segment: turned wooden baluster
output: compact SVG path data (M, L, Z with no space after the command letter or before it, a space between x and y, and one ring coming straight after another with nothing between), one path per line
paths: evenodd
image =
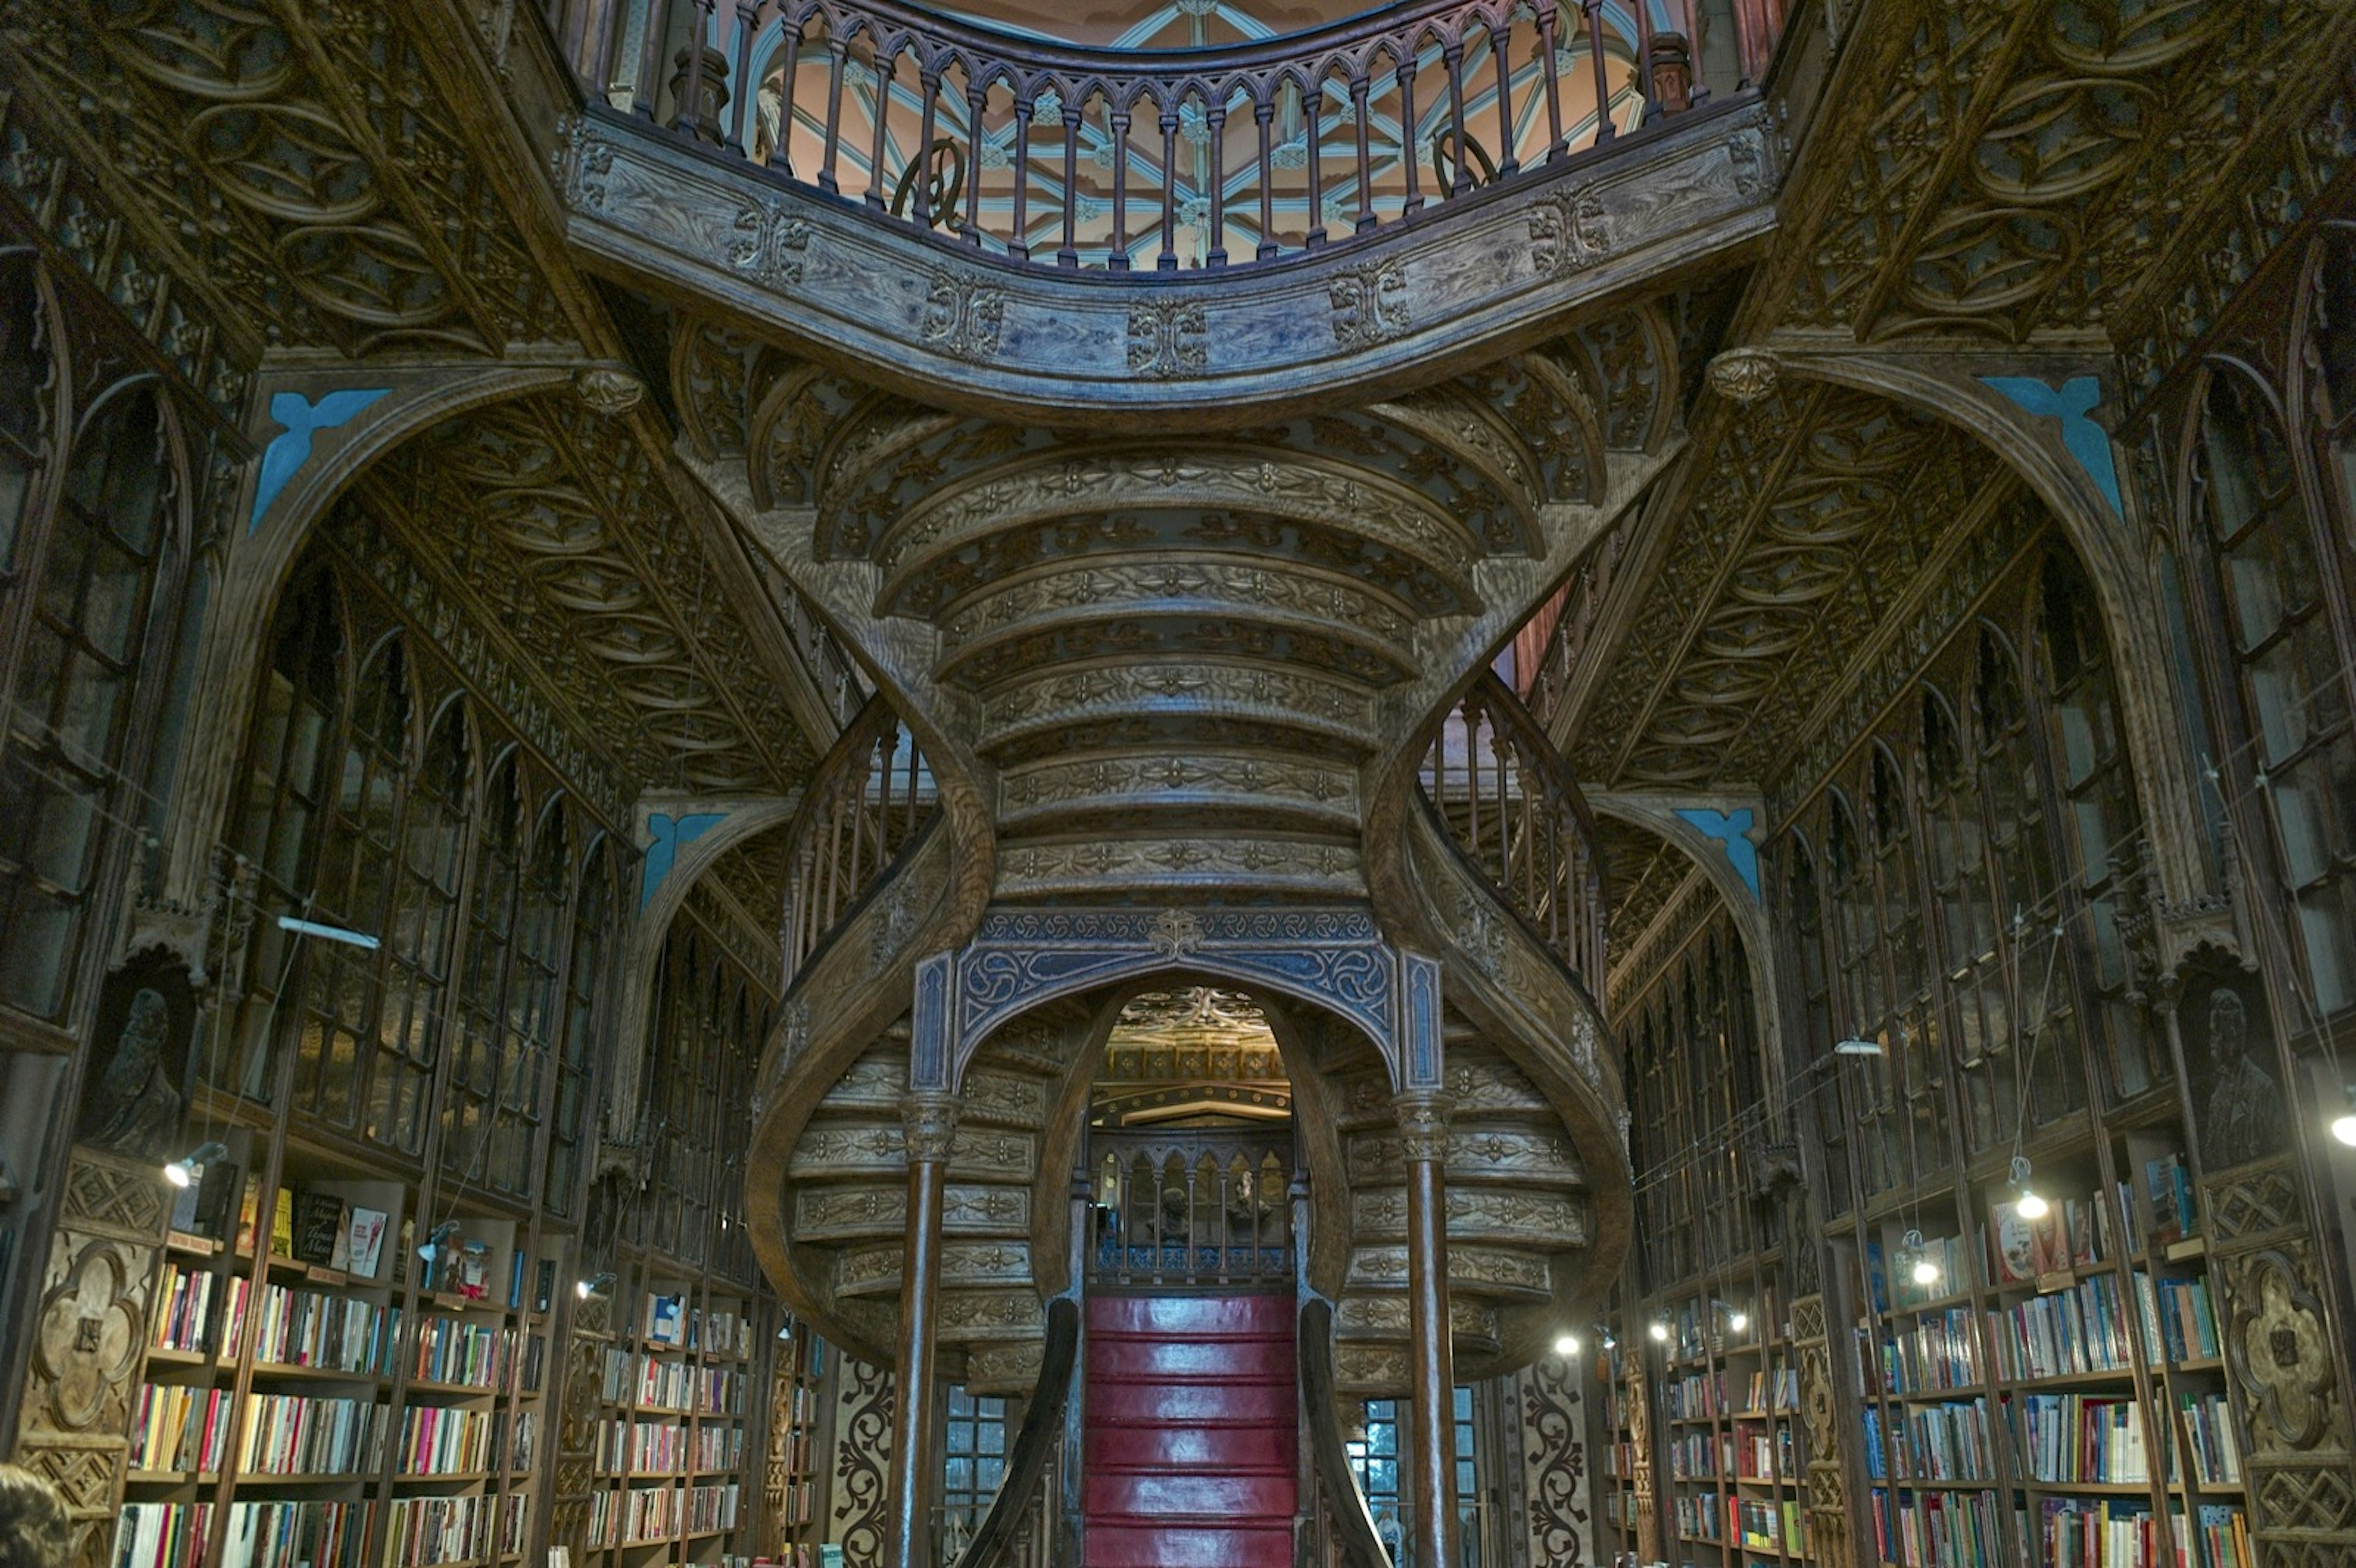
M937 69L931 62L919 60L919 85L923 99L919 133L913 168L913 218L919 229L932 227L933 142L937 120L937 103L941 79Z
M978 78L969 71L966 96L969 109L965 208L963 225L964 239L969 245L979 248L983 240L978 217L986 138L984 128L986 89L976 84Z
M1174 247L1177 190L1177 134L1180 120L1177 99L1164 101L1160 114L1160 125L1163 139L1162 193L1161 251L1157 259L1157 272L1175 272L1179 263Z
M850 65L848 40L830 32L828 37L830 63L828 101L819 184L829 194L840 194L837 173L841 100Z
M1594 144L1601 145L1612 140L1617 132L1611 116L1606 58L1601 33L1601 0L1582 0L1594 80L1597 123Z
M1322 247L1326 239L1322 191L1322 107L1323 100L1323 82L1321 76L1312 86L1301 87L1305 144L1306 187L1308 211L1304 239L1305 248L1312 250Z
M1028 260L1028 178L1030 156L1030 130L1036 101L1032 96L1019 92L1014 99L1015 137L1013 165L1014 182L1012 231L1008 244L1009 255L1019 261Z
M1449 75L1450 109L1454 165L1448 195L1461 195L1472 189L1473 185L1464 114L1464 88L1462 77L1463 45L1461 36L1451 39L1443 49L1443 60Z
M1501 22L1491 26L1490 34L1497 86L1499 144L1495 167L1496 175L1501 177L1515 173L1519 166L1515 152L1516 140L1511 96L1510 44L1511 37L1510 24Z
M646 31L641 40L640 56L633 89L632 112L653 121L657 117L661 84L659 72L661 45L668 35L671 0L649 0L645 16Z
M1376 221L1373 207L1373 188L1370 173L1369 79L1362 67L1354 71L1351 85L1351 107L1355 128L1355 145L1356 176L1359 190L1359 210L1353 231L1362 233L1374 227Z
M1254 104L1254 115L1258 133L1258 178L1260 238L1257 250L1257 259L1267 260L1276 256L1278 249L1274 236L1272 201L1273 170L1271 142L1271 125L1274 114L1274 90L1264 84Z
M759 84L753 79L752 48L759 7L748 0L736 0L734 10L738 25L735 55L737 69L744 80L732 84L728 127L723 145L742 156L749 151L744 136L749 104Z
M1550 162L1566 154L1561 112L1559 74L1557 58L1558 12L1551 0L1540 0L1538 10L1539 47L1543 65L1549 136L1546 159Z
M1076 269L1079 260L1076 240L1077 194L1077 141L1083 112L1067 101L1063 107L1063 122L1065 129L1065 173L1063 200L1063 242L1057 256L1059 265Z
M879 38L873 52L874 83L873 105L873 134L868 187L863 197L864 203L880 210L888 210L889 191L884 162L886 149L891 88L899 56L897 48L886 53Z
M1108 270L1118 272L1129 271L1125 218L1126 177L1129 161L1128 136L1131 115L1126 102L1115 108L1113 100L1108 96L1108 124L1110 135L1113 176L1111 243L1108 260Z
M1398 73L1401 100L1402 166L1406 187L1401 216L1410 216L1419 210L1423 200L1419 186L1418 125L1415 106L1414 86L1418 71L1419 41L1408 44L1398 59Z
M801 41L802 21L789 16L786 22L780 87L780 101L776 140L771 154L772 165L782 167L787 177L794 176L790 143L795 124L794 107ZM746 94L748 100L757 95L757 83L754 91Z
M1227 108L1224 96L1205 94L1205 112L1210 159L1210 176L1207 193L1209 214L1209 248L1205 259L1206 265L1216 269L1226 264L1224 229L1225 195L1224 183L1224 132Z

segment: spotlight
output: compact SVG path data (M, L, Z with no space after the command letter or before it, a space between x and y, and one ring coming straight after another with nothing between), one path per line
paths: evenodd
M460 1223L454 1219L434 1226L424 1242L417 1249L417 1254L421 1260L431 1264L436 1259L444 1244L459 1234Z
M1941 1271L1937 1264L1925 1255L1918 1258L1912 1269L1912 1278L1916 1284L1928 1286L1937 1284L1941 1277Z
M161 1168L164 1179L175 1188L186 1189L192 1185L201 1168L209 1163L225 1156L228 1151L224 1144L218 1141L209 1141L188 1155L167 1163Z
M581 1279L576 1284L576 1296L584 1301L610 1290L617 1277L613 1272L603 1272L591 1278Z
M1556 1356L1567 1359L1577 1355L1580 1348L1580 1341L1576 1334L1566 1333L1556 1339L1553 1346Z
M1601 1342L1604 1349L1610 1350L1617 1348L1617 1341L1615 1337L1607 1332L1602 1337Z
M1664 1321L1655 1321L1649 1327L1649 1334L1655 1342L1665 1343L1670 1336L1669 1326Z
M2356 1147L2356 1111L2337 1117L2330 1125L2330 1130L2334 1137L2345 1145Z
M1732 1312L1729 1319L1729 1328L1732 1332L1740 1334L1747 1330L1750 1320L1747 1313L1739 1309Z

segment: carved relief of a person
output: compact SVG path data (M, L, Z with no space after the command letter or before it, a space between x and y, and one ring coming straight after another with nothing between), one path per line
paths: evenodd
M2281 1087L2249 1054L2246 1007L2235 991L2222 986L2211 992L2206 1023L2206 1051L2211 1078L2199 1133L2204 1166L2211 1172L2238 1166L2281 1150L2286 1133Z
M125 1020L100 1079L86 1100L81 1139L143 1157L162 1157L179 1135L184 1106L169 1059L170 1013L163 995L145 987L133 997Z

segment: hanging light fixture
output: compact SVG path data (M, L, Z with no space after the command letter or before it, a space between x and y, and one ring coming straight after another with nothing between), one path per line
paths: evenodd
M2012 1181L2020 1189L2015 1211L2021 1218L2034 1221L2044 1218L2050 1211L2050 1204L2030 1187L2031 1164L2026 1156L2017 1155L2012 1158L2010 1173Z
M162 1176L173 1187L184 1189L191 1186L203 1168L212 1161L224 1157L228 1151L224 1143L209 1140L189 1154L163 1165Z
M1929 1286L1938 1284L1943 1275L1939 1265L1928 1254L1925 1242L1919 1229L1909 1229L1901 1239L1901 1248L1914 1253L1916 1260L1912 1268L1912 1279L1919 1285Z

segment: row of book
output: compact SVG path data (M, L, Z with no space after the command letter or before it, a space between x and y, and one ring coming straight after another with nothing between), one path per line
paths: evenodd
M1879 1561L1907 1568L2003 1568L2007 1562L1996 1495L1987 1491L1906 1491L1877 1487L1870 1491L1870 1514Z
M648 1293L645 1298L645 1342L674 1349L744 1358L750 1357L754 1328L751 1320L740 1313L720 1308L698 1309L689 1307L684 1294Z
M2051 1568L2174 1568L2147 1504L2128 1499L2043 1499L2033 1521L2033 1533L2024 1531L2024 1542L2032 1545L2038 1562Z
M398 1461L403 1475L456 1475L486 1472L497 1467L498 1423L493 1412L461 1408L411 1406L404 1412Z
M211 1474L219 1470L230 1424L229 1418L234 1395L231 1390L143 1383L135 1399L128 1459L132 1471Z
M686 1518L685 1489L675 1485L597 1490L592 1493L586 1541L591 1549L668 1540L678 1537Z
M1741 1479L1768 1480L1796 1477L1797 1467L1789 1424L1748 1423L1738 1424L1731 1439L1735 1475Z
M1665 1380L1662 1386L1665 1411L1670 1420L1704 1420L1724 1415L1728 1406L1724 1373L1720 1371L1710 1374L1689 1374L1675 1380Z
M1799 1372L1796 1367L1783 1366L1753 1372L1750 1377L1746 1405L1737 1414L1793 1413L1798 1412L1800 1392Z
M418 1381L503 1391L506 1385L501 1381L512 1363L515 1330L433 1316L421 1322L411 1374Z
M1996 1473L1990 1447L1985 1399L1906 1408L1901 1418L1901 1438L1892 1456L1899 1479L1983 1482ZM1876 1422L1868 1421L1868 1471L1879 1478L1881 1463Z
M688 1498L688 1529L692 1533L707 1533L733 1530L737 1526L741 1494L740 1484L731 1481L699 1485L690 1488Z
M403 1499L387 1504L384 1568L432 1568L438 1564L474 1562L521 1552L527 1541L528 1498L519 1494L500 1498L487 1494L479 1496Z
M2147 1343L2159 1349L2169 1362L2218 1359L2222 1342L2205 1279L2164 1277L2156 1280L2139 1273L2136 1277L2145 1317Z
M1920 1317L1909 1327L1883 1326L1876 1349L1879 1387L1888 1393L1902 1395L1971 1388L1979 1382L1970 1310L1958 1307ZM1875 1380L1866 1378L1860 1365L1860 1383L1875 1387Z
M2239 1486L2243 1479L2238 1444L2225 1398L2220 1393L2185 1393L2179 1395L2179 1413L2186 1436L2195 1481L2206 1486Z
M380 1306L365 1298L267 1283L263 1288L255 1329L255 1356L262 1362L379 1375L391 1372L402 1323L401 1308Z
M2020 1401L2020 1449L2027 1475L2034 1480L2051 1483L2135 1484L2148 1482L2151 1473L2139 1403L2132 1397L2068 1394L2025 1394Z
M271 1501L232 1504L229 1509L225 1540L217 1568L359 1568L376 1504L330 1501ZM216 1562L208 1550L215 1509L211 1503L173 1504L129 1503L119 1512L112 1568L208 1568Z
M676 1474L690 1467L703 1473L733 1468L741 1461L744 1443L743 1428L705 1426L691 1431L681 1424L608 1419L600 1423L595 1456L597 1469L605 1474Z
M367 1400L255 1393L248 1395L238 1445L238 1467L243 1473L279 1476L307 1476L373 1471L380 1466L379 1438L385 1408Z
M220 1277L206 1269L184 1267L177 1260L167 1262L156 1299L158 1304L152 1327L151 1344L155 1349L199 1354L209 1349L211 1310Z
M1715 1442L1711 1434L1695 1431L1672 1441L1665 1445L1672 1477L1682 1479L1701 1477L1716 1478L1730 1475L1733 1466L1733 1439L1731 1435L1719 1435Z
M1798 1499L1768 1500L1736 1497L1730 1504L1730 1528L1733 1538L1743 1549L1766 1552L1781 1552L1788 1542L1794 1555L1804 1555L1809 1548L1804 1509Z
M2068 1289L2037 1296L1987 1315L1997 1373L2007 1380L2031 1380L2126 1371L2130 1364L2128 1337L2116 1279L2106 1273L2085 1277Z
M1674 1500L1677 1531L1683 1539L1715 1543L1722 1541L1726 1518L1724 1494L1711 1490L1676 1495Z
M596 1467L605 1474L676 1473L682 1469L687 1453L687 1429L681 1424L606 1419L600 1423L595 1456Z

